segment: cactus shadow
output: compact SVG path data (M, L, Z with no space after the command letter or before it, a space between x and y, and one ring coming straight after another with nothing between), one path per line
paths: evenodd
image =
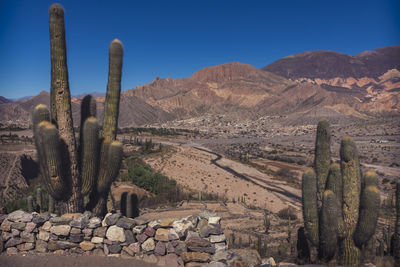
M30 181L38 176L40 172L38 163L33 160L30 156L24 155L20 157L21 167L21 173L24 178L29 185L30 183Z

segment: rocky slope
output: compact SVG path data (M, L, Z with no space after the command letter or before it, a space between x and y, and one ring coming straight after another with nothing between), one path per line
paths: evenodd
M131 95L122 93L121 96L120 108L119 125L121 127L137 126L157 122L161 122L175 118L160 108L151 106L139 98ZM34 107L39 104L46 104L49 108L50 100L50 96L48 92L43 91L38 95L21 101L0 104L0 120L3 124L8 125L12 124L27 128L31 123L31 115ZM80 109L81 99L74 97L71 102L74 124L77 127L80 123ZM96 97L97 107L97 117L101 123L103 118L105 97L101 96Z

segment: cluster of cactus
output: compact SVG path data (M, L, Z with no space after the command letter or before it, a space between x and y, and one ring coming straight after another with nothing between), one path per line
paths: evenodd
M73 124L68 76L64 20L64 10L59 4L53 4L49 11L50 18L51 74L50 106L51 112L42 104L35 107L33 115L33 129L43 183L46 187L48 192L57 202L58 208L63 212L81 212L86 209L91 210L97 215L105 214L107 197L111 184L118 174L122 158L122 144L116 139L120 97L123 48L121 42L116 39L111 42L109 49L109 72L103 124L101 133L96 117L96 102L90 95L84 98L81 105L81 122L79 146L77 146Z
M377 175L371 171L367 171L363 177L361 173L360 166L356 145L350 137L344 137L341 142L340 153L340 164L331 164L330 153L330 126L328 120L324 119L318 123L315 152L315 170L309 169L304 172L302 182L303 215L306 235L311 244L318 249L318 257L323 261L328 262L336 256L338 261L345 266L351 266L358 265L360 258L360 250L364 248L375 232L380 204L380 195L377 184Z
M36 211L37 212L44 212L47 207L47 212L54 213L54 199L50 196L48 196L48 201L47 206L46 208L45 201L45 200L42 189L39 186L36 191L36 199L31 195L28 196L26 200L27 200L27 211L30 212Z
M139 216L139 208L138 206L139 202L137 194L125 192L121 195L120 209L121 207L121 213L125 216L129 218L135 218Z

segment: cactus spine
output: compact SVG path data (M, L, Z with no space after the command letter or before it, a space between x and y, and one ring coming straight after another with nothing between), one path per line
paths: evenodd
M96 104L94 99L90 96L85 97L81 106L81 126L79 147L76 146L75 134L73 128L70 93L69 89L66 50L64 19L64 10L59 4L53 4L50 8L49 13L51 60L51 123L48 109L41 104L35 108L33 116L33 127L43 180L51 197L58 201L63 212L80 212L84 211L83 195L90 199L85 209L90 209L98 215L104 214L106 199L111 184L118 174L122 158L122 145L116 139L119 104L123 48L119 40L112 40L109 50L110 67L103 127L103 139L99 135L99 128L96 118Z
M340 166L336 163L328 165L331 159L327 158L330 146L329 123L323 119L318 125L316 143L315 166L317 175L311 169L304 171L302 185L304 223L307 237L312 244L318 248L319 258L325 261L329 261L337 254L340 263L346 266L353 266L358 265L360 256L360 249L364 249L376 230L380 201L380 197L377 185L377 175L373 172L367 172L362 180L357 149L353 140L349 137L344 137L341 142L340 153ZM319 205L319 196L323 192L321 207ZM338 243L340 253L336 253Z

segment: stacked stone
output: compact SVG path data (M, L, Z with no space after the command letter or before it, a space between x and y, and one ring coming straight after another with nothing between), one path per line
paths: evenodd
M205 212L180 219L165 219L150 221L139 217L134 219L125 217L118 213L107 214L103 219L92 216L91 212L69 214L65 214L59 217L54 214L44 213L29 213L19 210L6 215L0 215L0 252L5 250L7 254L24 253L34 254L49 253L95 255L102 255L122 257L133 257L166 266L177 266L181 265L190 266L226 266L232 258L232 253L227 253L226 238L221 228L220 219L215 213Z

